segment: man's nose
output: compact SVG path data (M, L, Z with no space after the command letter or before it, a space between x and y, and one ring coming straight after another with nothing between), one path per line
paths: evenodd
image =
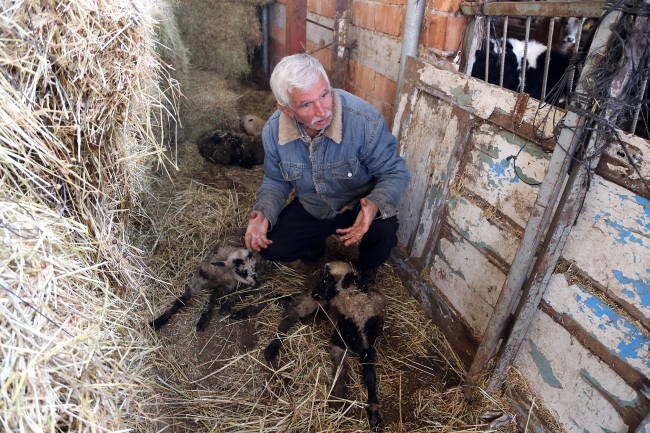
M319 101L319 102L314 103L314 114L319 117L323 117L326 113L327 111L324 106L322 102Z

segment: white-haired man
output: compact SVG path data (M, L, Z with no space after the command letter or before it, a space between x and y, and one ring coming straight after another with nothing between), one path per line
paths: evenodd
M306 54L296 54L282 59L274 69L270 82L279 109L269 119L263 130L263 142L265 154L264 175L257 202L251 215L245 237L246 246L260 252L263 257L271 261L288 262L300 259L311 261L318 259L325 252L325 239L337 233L346 247L360 241L357 268L374 281L378 267L388 259L391 250L397 243L397 205L407 186L410 176L403 159L397 154L397 140L388 130L385 120L379 111L367 102L345 91L331 88L323 67L316 59ZM286 202L293 189L297 197L285 207Z

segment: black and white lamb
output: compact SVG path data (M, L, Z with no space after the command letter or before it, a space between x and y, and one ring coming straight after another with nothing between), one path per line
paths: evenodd
M276 358L282 344L279 334L285 334L295 322L314 313L320 307L329 308L329 315L335 325L331 339L330 357L332 364L332 376L337 378L332 393L335 397L345 399L347 392L346 382L348 378L347 351L358 354L363 367L363 379L368 391L367 411L370 427L374 428L383 427L383 421L380 415L376 384L375 361L376 356L375 347L377 339L381 336L387 311L387 299L380 291L366 279L355 272L351 266L344 262L332 262L325 265L313 290L305 292L292 308L288 310L279 325L276 337L268 346L264 353L265 359L270 363ZM340 365L339 377L335 375Z
M174 313L187 304L190 298L206 288L212 290L209 304L197 323L197 330L203 331L211 319L213 308L218 302L220 298L227 296L219 308L223 311L230 311L235 302L239 299L239 295L226 296L233 293L239 284L255 287L259 285L257 266L260 258L258 253L241 247L243 236L241 230L227 235L221 239L201 263L198 270L191 278L182 296L176 300L172 306L149 324L156 330L160 329L170 318Z

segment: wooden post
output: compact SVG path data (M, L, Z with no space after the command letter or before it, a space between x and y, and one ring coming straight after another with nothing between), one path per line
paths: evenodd
M287 0L286 7L286 55L290 55L298 53L302 53L306 51L307 0Z

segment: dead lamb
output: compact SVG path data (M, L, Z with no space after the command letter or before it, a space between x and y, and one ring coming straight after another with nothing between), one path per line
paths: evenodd
M174 313L187 304L190 298L206 288L212 290L209 304L197 323L197 330L203 331L211 319L213 307L218 303L219 299L234 292L239 284L255 287L259 285L257 269L258 261L262 260L257 253L241 247L244 232L240 230L222 238L200 264L198 271L192 276L182 296L176 300L172 306L149 324L156 330L160 329L170 318ZM220 307L221 311L229 311L238 299L240 295L234 294L227 297Z
M262 130L266 122L257 116L251 114L243 116L240 120L240 126L245 134L227 131L218 130L204 134L197 141L200 154L209 161L224 165L236 165L248 169L252 168L255 165L263 164L264 158L264 152L262 142Z
M383 427L383 421L380 415L376 384L375 361L376 356L375 347L377 339L381 336L387 311L387 298L365 278L361 277L346 262L332 262L325 265L313 290L305 292L293 307L288 310L279 325L276 337L268 346L264 353L265 359L270 363L276 358L282 344L279 334L285 334L295 322L316 312L319 306L329 309L329 315L335 325L331 339L330 357L332 364L332 376L336 377L337 370L340 365L341 370L334 385L332 393L335 397L345 399L347 392L346 382L348 378L347 349L359 355L363 368L363 379L368 391L367 412L370 428Z

